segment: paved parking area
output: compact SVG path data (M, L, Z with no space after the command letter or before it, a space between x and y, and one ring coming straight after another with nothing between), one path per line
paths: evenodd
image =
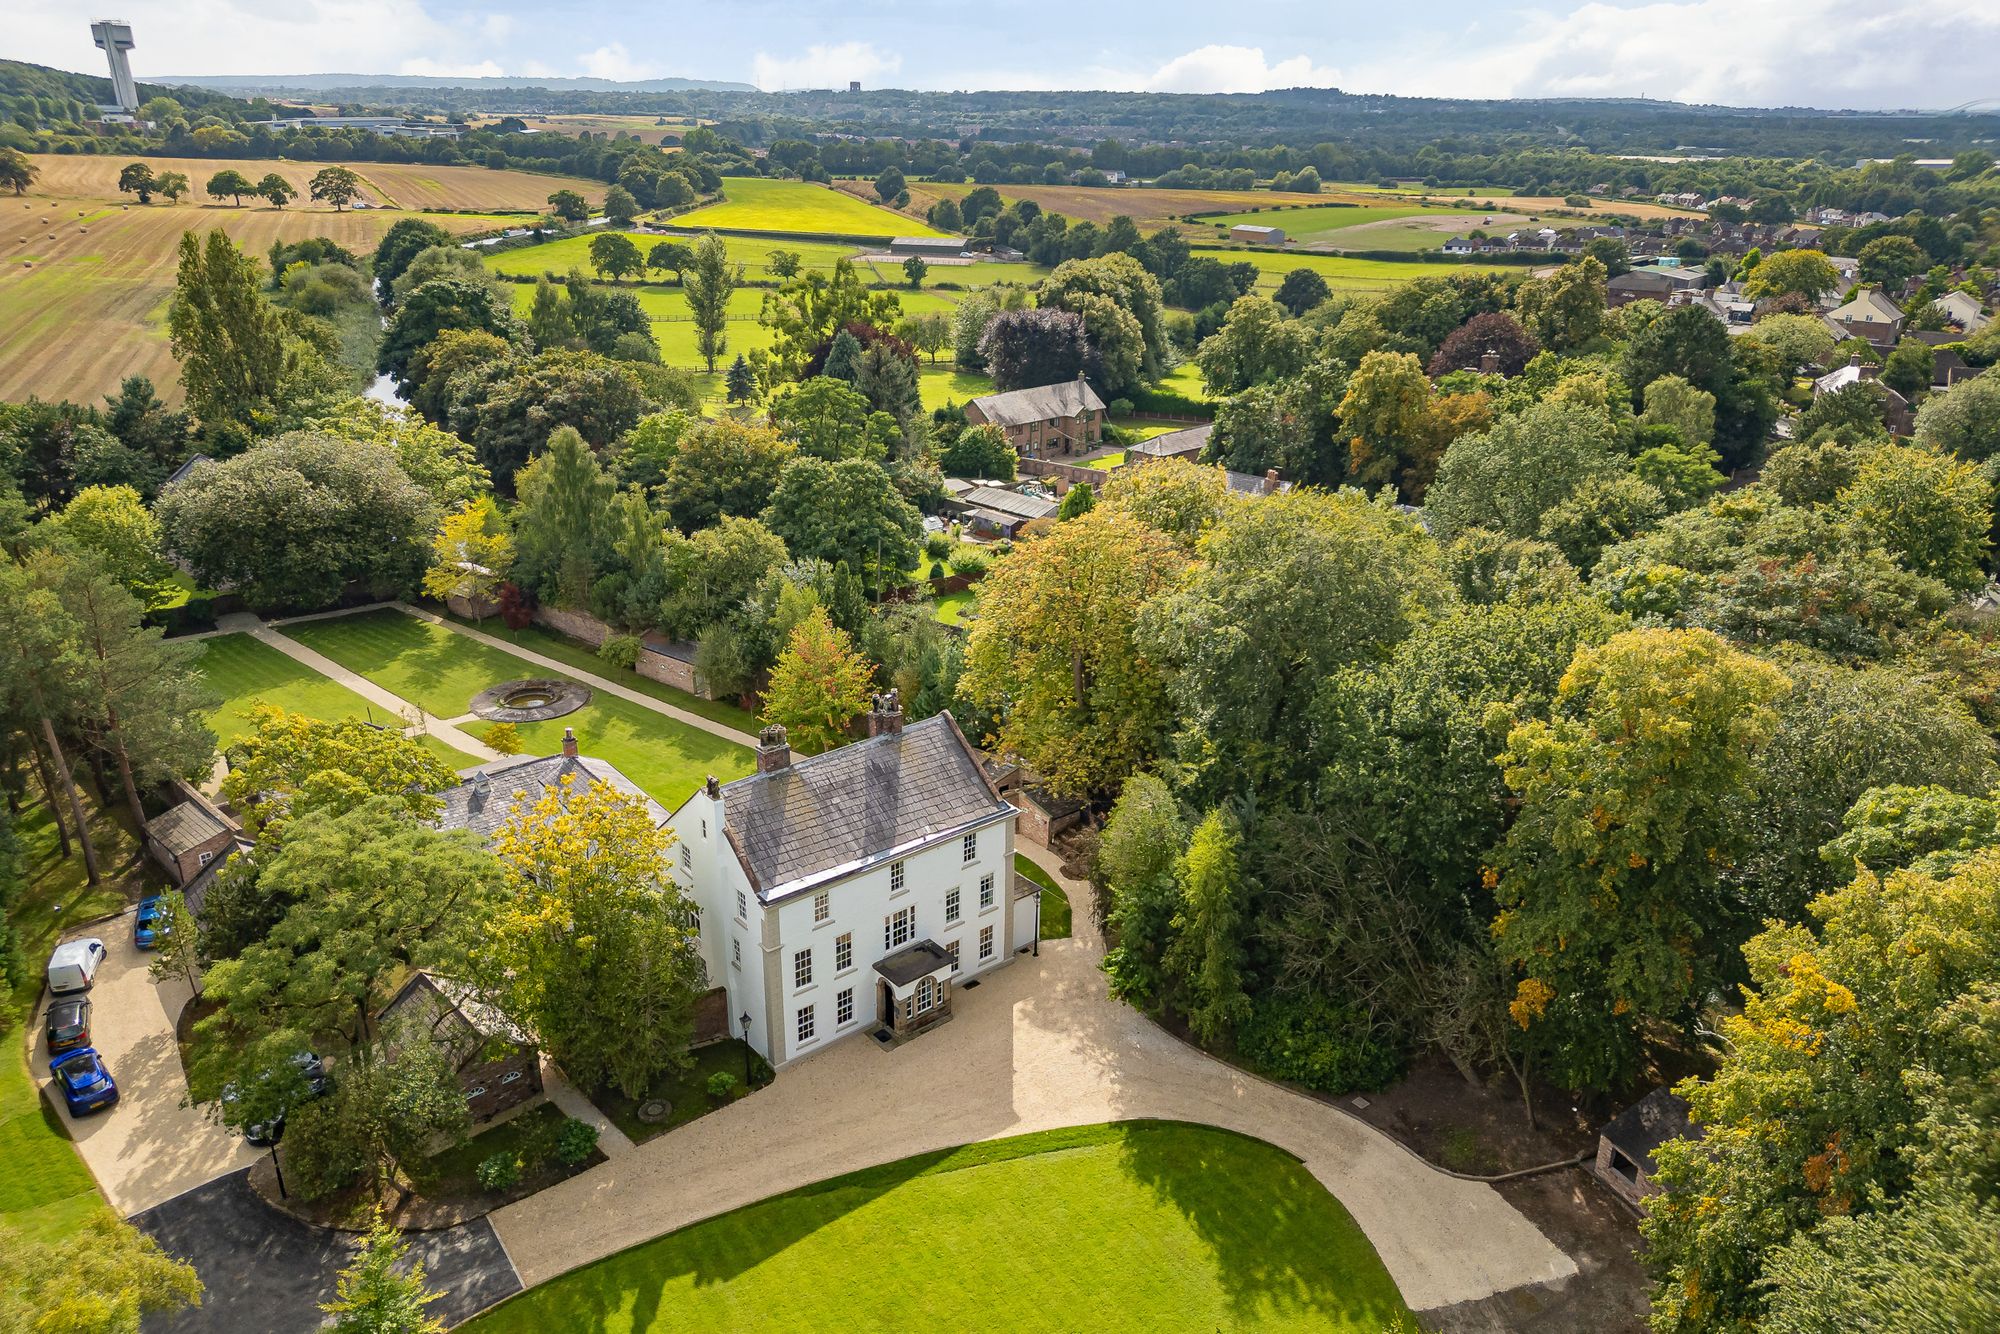
M151 1334L298 1334L319 1329L325 1318L318 1305L333 1298L337 1273L351 1261L355 1236L311 1227L273 1209L250 1188L244 1168L139 1214L132 1220L171 1254L191 1262L206 1287L203 1305L165 1317L148 1317L143 1326ZM425 1265L427 1286L445 1294L426 1311L451 1325L520 1290L521 1284L491 1225L484 1218L449 1229L410 1235L412 1255Z
M258 1151L187 1103L188 1091L174 1036L174 1022L191 993L184 981L155 982L147 971L152 955L137 948L132 941L132 915L128 913L67 937L103 939L108 950L89 995L93 1003L92 1039L118 1086L121 1101L110 1109L73 1120L59 1095L49 1091L80 1153L112 1206L122 1215L132 1215L254 1161ZM52 998L45 992L33 1023L32 1069L43 1086L51 1083L42 1016Z

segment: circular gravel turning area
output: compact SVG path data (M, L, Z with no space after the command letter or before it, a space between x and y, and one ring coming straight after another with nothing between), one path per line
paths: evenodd
M507 682L485 689L471 701L470 712L487 721L518 723L540 722L564 716L577 711L590 702L592 692L589 688L573 681L550 678L536 678Z

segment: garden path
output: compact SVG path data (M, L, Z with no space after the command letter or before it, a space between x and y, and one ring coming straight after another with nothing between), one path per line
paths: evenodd
M755 747L757 738L727 725L664 702L652 696L443 617L419 607L403 603L393 603L396 609L488 646L521 658L554 674L579 681L595 690L605 692L735 743Z
M243 631L377 705L408 721L413 729L428 733L450 746L485 763L505 758L471 733L425 711L261 621L246 615L241 618L250 624L238 623L236 616L224 616L218 623L218 629L227 632Z
M1106 991L1089 886L1063 875L1057 858L1024 842L1019 848L1055 877L1072 899L1074 931L955 994L952 1021L937 1032L887 1051L862 1037L841 1041L788 1066L771 1086L491 1215L496 1230L530 1286L644 1240L784 1191L871 1166L972 1142L1076 1125L1153 1117L1215 1125L1269 1141L1299 1157L1363 1227L1412 1308L1429 1310L1536 1283L1561 1282L1578 1272L1574 1262L1489 1186L1438 1172L1382 1133L1326 1104L1233 1068L1184 1044Z

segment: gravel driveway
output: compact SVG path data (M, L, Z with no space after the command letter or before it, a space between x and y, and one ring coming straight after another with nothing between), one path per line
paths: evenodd
M1377 1130L1335 1108L1242 1073L1179 1042L1129 1007L1110 1000L1098 965L1103 948L1090 917L1088 887L1061 877L1054 857L1024 842L1019 849L1060 879L1074 906L1074 938L1042 943L1040 957L1021 957L954 996L951 1024L890 1051L864 1039L848 1039L789 1066L771 1087L495 1213L491 1220L529 1285L673 1229L811 1182L923 1152L1066 1126L1146 1117L1218 1125L1266 1140L1298 1156L1364 1228L1411 1307L1435 1309L1573 1275L1577 1265L1490 1186L1440 1173Z
M133 945L131 912L72 934L71 939L98 937L108 949L89 996L93 1003L92 1043L104 1058L119 1089L120 1101L111 1109L72 1119L59 1093L47 1090L80 1153L115 1210L132 1215L254 1161L258 1152L195 1108L185 1106L187 1087L175 1040L174 1023L191 992L183 981L154 982L147 969L153 956ZM44 1088L51 1084L42 1016L52 998L45 992L33 1022L31 1068Z

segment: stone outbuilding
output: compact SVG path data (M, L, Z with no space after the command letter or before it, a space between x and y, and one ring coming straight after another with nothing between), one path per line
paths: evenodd
M1660 1189L1651 1179L1655 1169L1654 1152L1662 1145L1674 1139L1698 1137L1699 1131L1691 1124L1689 1104L1666 1088L1657 1088L1618 1114L1601 1129L1592 1172L1620 1197L1636 1207Z

